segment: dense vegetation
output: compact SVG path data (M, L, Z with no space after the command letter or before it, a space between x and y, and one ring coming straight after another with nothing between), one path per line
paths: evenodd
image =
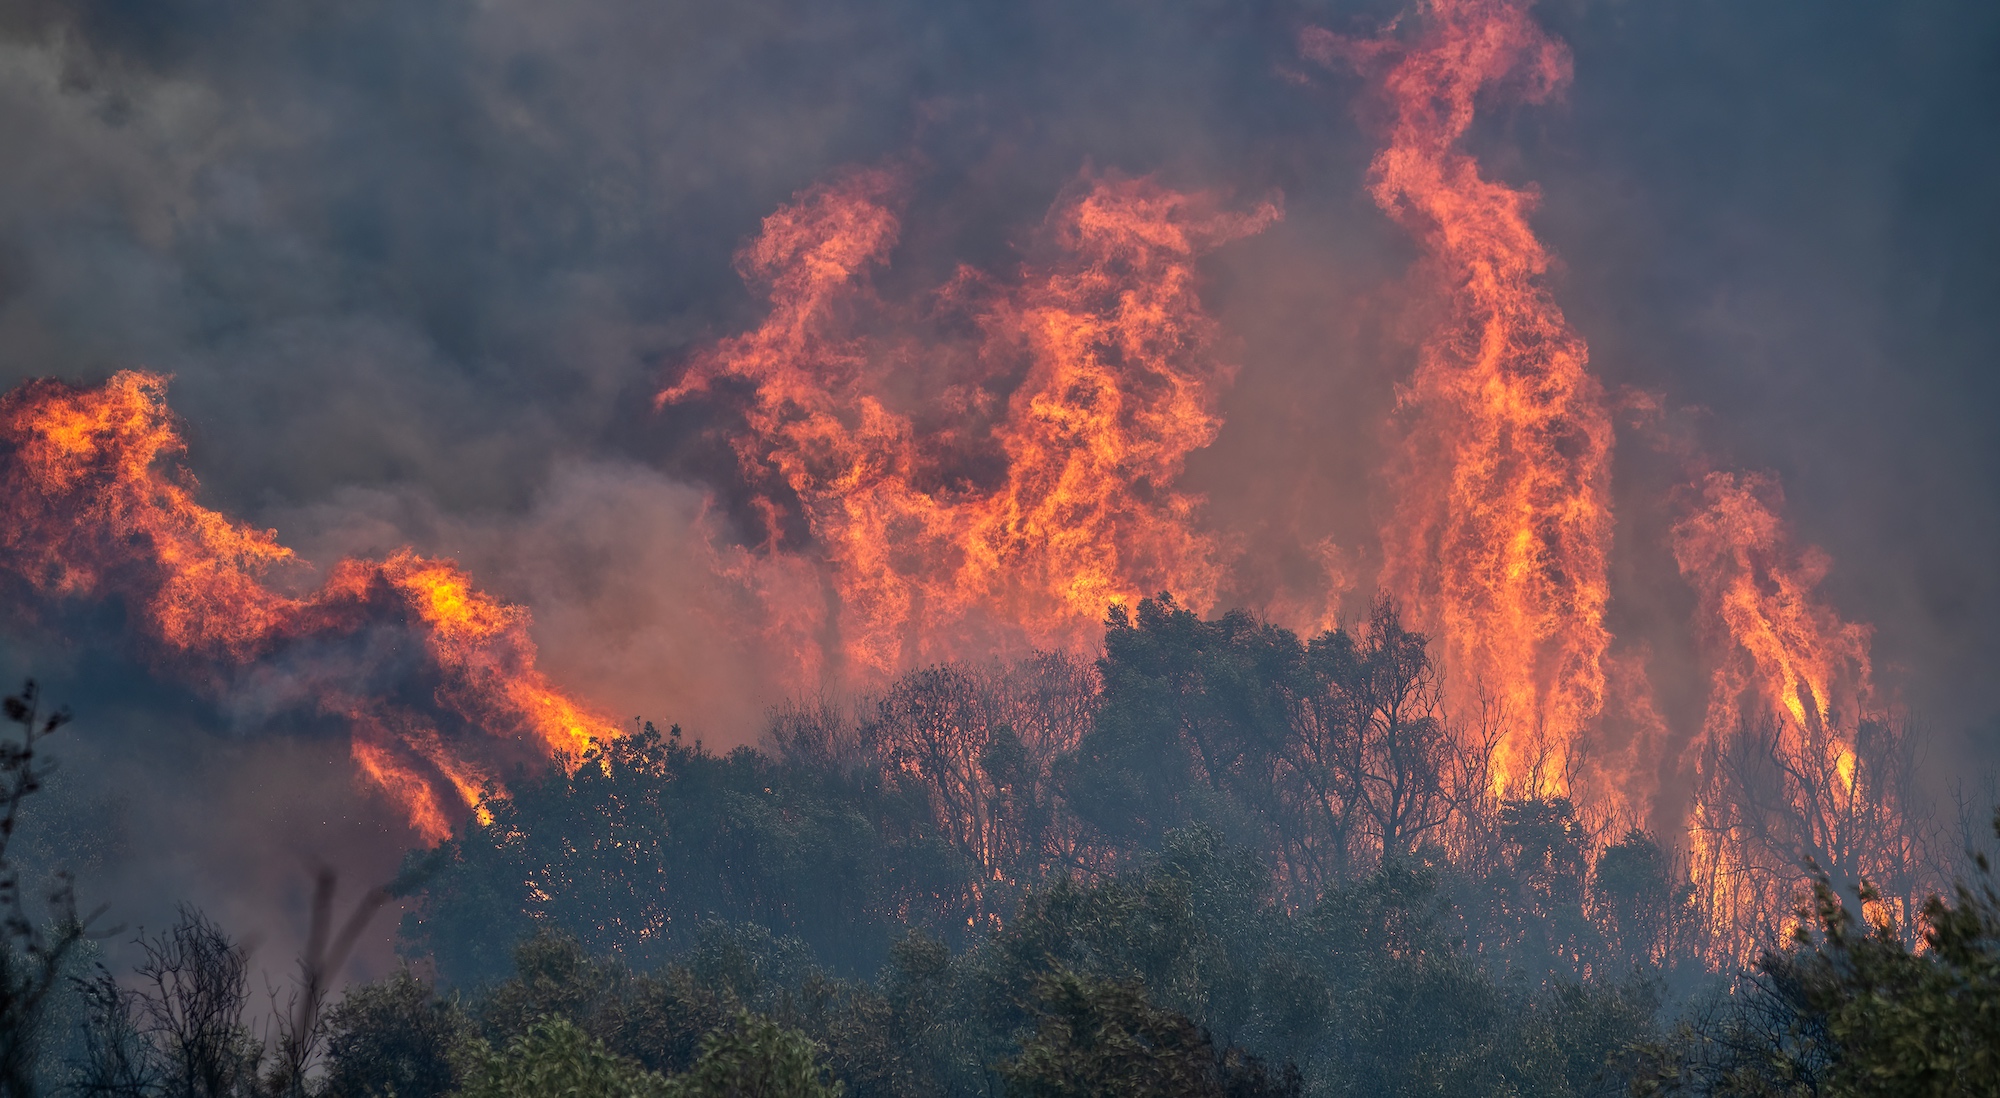
M197 911L143 945L149 963L124 981L85 972L56 995L70 1012L26 1004L2 1048L29 1049L8 1089L125 1096L320 1095L1218 1095L1993 1094L2000 1071L2000 899L1969 886L1924 911L1921 949L1906 928L1851 917L1861 900L1822 880L1799 931L1740 974L1721 970L1671 854L1645 834L1582 818L1564 799L1497 801L1487 769L1492 733L1445 713L1424 643L1381 606L1365 629L1305 639L1239 614L1206 621L1163 598L1111 616L1104 657L1094 665L1052 654L1005 666L929 668L850 709L803 707L777 714L766 749L716 754L652 725L569 765L513 777L491 820L411 858L396 886L412 909L399 931L411 970L346 993L324 1012L310 978L289 1011L253 1033L242 951ZM8 983L9 1004L50 993L48 965ZM9 974L59 940L15 931Z

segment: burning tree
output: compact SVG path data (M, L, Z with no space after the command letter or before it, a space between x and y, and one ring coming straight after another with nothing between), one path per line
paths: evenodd
M1084 735L1097 689L1092 667L1061 653L1042 653L1013 664L938 666L909 674L863 704L858 736L864 759L923 793L935 829L981 871L972 908L990 919L1011 906L1011 897L985 897L985 891L996 884L1004 891L1052 871L1087 868L1090 859L1070 814L1060 810L1054 766Z
M1938 886L1933 835L1925 825L1915 781L1914 740L1907 726L1868 720L1845 736L1816 721L1800 730L1768 716L1760 720L1746 719L1724 743L1708 745L1701 758L1691 834L1695 872L1711 905L1711 917L1736 952L1781 938L1791 924L1785 917L1817 871L1851 891L1867 883L1877 898L1869 917L1878 924L1910 926L1925 897Z
M1571 327L1544 281L1553 259L1529 223L1536 195L1483 176L1477 158L1460 147L1482 94L1501 87L1535 103L1554 97L1571 76L1568 49L1540 29L1519 0L1445 0L1429 5L1414 35L1357 41L1314 29L1302 36L1303 51L1324 65L1355 64L1377 80L1387 140L1370 166L1370 190L1377 204L1416 237L1449 309L1449 320L1423 345L1415 374L1399 391L1402 438L1391 472L1395 503L1381 530L1385 559L1381 588L1406 607L1417 627L1436 639L1450 694L1463 705L1486 697L1510 716L1494 753L1494 778L1509 796L1570 795L1571 763L1604 706L1608 557L1613 527L1610 500L1612 425L1601 384L1589 368L1587 347ZM1586 792L1612 802L1623 792L1614 775Z
M1723 942L1740 957L1772 938L1812 872L1826 872L1847 888L1870 880L1895 910L1882 914L1906 925L1926 892L1937 887L1932 839L1916 780L1916 742L1908 725L1869 711L1875 698L1866 626L1844 621L1814 590L1829 569L1824 553L1795 549L1780 515L1783 496L1770 479L1714 473L1702 480L1698 500L1674 530L1674 551L1682 571L1694 585L1711 671L1711 690L1694 766L1698 782L1689 830L1693 869Z

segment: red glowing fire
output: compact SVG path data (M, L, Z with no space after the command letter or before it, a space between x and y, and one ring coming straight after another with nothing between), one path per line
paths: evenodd
M1060 257L1003 282L965 270L929 304L973 333L958 342L918 343L903 333L927 319L873 294L867 274L887 262L899 230L893 174L871 170L810 190L771 217L738 259L744 277L768 291L772 310L763 325L701 354L659 402L683 401L727 378L755 386L734 448L766 522L763 556L737 559L731 567L778 591L768 573L801 565L776 550L788 507L803 516L831 596L799 622L793 650L815 656L829 623L839 639L830 653L851 685L1014 640L1043 648L1093 645L1108 605L1168 589L1203 610L1214 605L1227 553L1223 541L1197 523L1201 500L1174 487L1188 454L1210 443L1221 424L1214 403L1233 370L1212 355L1217 326L1200 308L1195 260L1221 243L1258 231L1277 217L1273 207L1228 214L1211 196L1180 194L1145 180L1096 180L1052 211L1047 228ZM921 386L933 390L925 401L907 395Z
M592 738L616 735L615 727L552 687L536 669L526 613L479 592L455 563L400 552L383 561L342 560L317 592L298 597L282 594L270 581L303 564L269 531L249 528L195 502L195 480L173 464L185 447L165 404L165 377L124 371L95 389L39 380L0 398L0 444L7 456L0 478L0 538L7 570L45 597L122 598L152 656L219 686L230 672L299 642L354 634L367 625L387 623L409 631L431 689L431 706L465 726L455 735L414 709L334 676L309 685L318 708L353 721L353 756L364 774L400 804L417 832L432 842L449 833L453 818L478 802L499 761L523 747L540 754L578 754Z
M1494 86L1513 81L1532 102L1550 97L1569 79L1569 55L1528 17L1524 4L1471 0L1437 3L1416 39L1355 42L1309 32L1302 44L1319 61L1349 59L1382 71L1382 91L1392 113L1386 143L1371 167L1371 191L1378 204L1417 237L1451 309L1449 323L1424 345L1417 371L1399 393L1403 446L1393 471L1396 506L1381 531L1386 561L1380 586L1404 604L1415 622L1438 640L1451 696L1495 703L1504 729L1493 767L1501 792L1533 796L1568 794L1574 748L1604 708L1608 561L1613 526L1610 499L1612 428L1601 385L1588 368L1587 350L1542 282L1552 261L1528 221L1536 196L1484 177L1475 158L1457 146L1474 119L1476 98ZM1616 798L1615 784L1591 792Z
M1006 648L1088 650L1099 643L1106 607L1165 590L1200 612L1224 602L1237 546L1203 521L1203 499L1179 484L1188 460L1222 429L1218 400L1235 375L1201 297L1201 258L1278 220L1275 203L1239 207L1142 178L1086 177L1052 207L1030 261L999 275L966 269L926 294L888 299L874 285L899 245L906 178L878 169L851 171L795 195L738 254L739 272L770 304L762 324L693 355L655 404L713 401L733 415L727 437L760 525L744 547L718 545L709 566L763 599L762 629L801 688L873 686L933 662ZM1374 81L1384 129L1367 185L1379 208L1414 236L1445 314L1399 392L1379 586L1435 644L1451 706L1498 722L1494 796L1577 798L1602 818L1642 819L1659 759L1609 759L1594 749L1608 709L1651 713L1641 660L1615 653L1609 629L1614 431L1606 396L1548 281L1554 259L1531 225L1537 194L1490 179L1462 143L1482 102L1501 92L1531 104L1555 97L1570 77L1568 52L1529 17L1525 0L1433 0L1411 28L1364 41L1308 30L1303 52L1324 64L1357 67ZM159 376L123 372L95 389L35 381L0 399L4 568L42 598L122 598L152 658L224 690L230 675L280 651L392 626L412 639L422 697L375 689L369 675L326 672L309 684L312 705L351 722L356 764L433 841L480 800L503 761L521 753L571 757L617 729L538 673L526 612L483 595L454 563L404 553L335 564L315 591L285 593L307 569L277 538L198 505ZM1761 842L1879 875L1895 853L1861 836L1888 827L1860 806L1884 804L1861 742L1874 700L1866 627L1842 620L1816 591L1826 558L1790 545L1774 481L1709 472L1674 531L1673 555L1695 594L1710 683L1707 715L1690 762L1702 788L1690 816L1689 852L1719 922L1774 902L1734 871ZM1757 727L1784 809L1807 823L1790 839L1746 816L1728 781Z

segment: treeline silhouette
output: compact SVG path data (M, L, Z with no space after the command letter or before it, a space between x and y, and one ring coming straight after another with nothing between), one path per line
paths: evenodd
M1426 645L1383 603L1362 629L1304 638L1242 614L1204 619L1164 597L1111 613L1101 660L1046 653L1019 662L930 667L849 705L797 704L775 714L765 748L718 753L649 724L568 764L513 776L483 825L468 819L437 849L412 854L394 888L408 908L398 936L410 968L320 1009L334 952L328 881L296 995L258 1031L235 944L197 911L142 946L148 963L126 979L81 971L59 988L49 943L78 941L73 911L31 936L9 923L5 1049L21 1048L7 1091L131 1096L316 1095L1197 1095L1982 1094L2000 1085L2000 901L1988 885L1965 886L1900 923L1878 894L1793 866L1810 884L1789 936L1771 936L1748 965L1730 966L1673 850L1628 825L1583 818L1568 800L1498 797L1489 766L1502 714L1446 712Z
M653 726L512 786L486 827L467 827L408 867L406 942L455 987L504 975L512 943L535 931L561 929L593 952L647 968L689 948L706 921L750 922L800 939L837 971L866 974L882 963L892 942L914 928L959 948L1009 923L1027 895L1058 880L1104 881L1190 834L1255 861L1262 902L1296 916L1328 894L1390 868L1424 876L1452 925L1497 975L1542 984L1699 963L1701 925L1668 852L1636 830L1602 843L1565 798L1507 801L1493 795L1490 729L1452 726L1421 636L1406 631L1385 603L1359 636L1335 630L1310 640L1238 613L1207 621L1163 597L1111 615L1104 657L1094 665L1059 653L988 667L940 666L917 672L854 707L797 706L776 714L768 752L743 748L721 756Z

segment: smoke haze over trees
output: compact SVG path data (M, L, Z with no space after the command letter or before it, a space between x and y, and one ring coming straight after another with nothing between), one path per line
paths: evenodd
M1995 185L2000 183L2000 14L1965 0L1862 6L1543 0L1512 60L1461 85L1477 108L1430 154L1521 215L1535 264L1515 269L1548 347L1588 358L1551 452L1574 468L1596 574L1498 536L1571 617L1473 638L1590 659L1505 650L1528 706L1466 696L1477 660L1418 525L1390 537L1409 470L1456 470L1420 445L1442 389L1414 379L1468 346L1460 252L1442 248L1413 176L1382 182L1403 115L1384 91L1437 10L1514 16L1512 3L729 3L12 1L0 19L0 392L46 377L94 391L121 369L171 376L173 446L132 498L165 484L311 564L255 580L272 605L333 610L319 634L287 617L240 666L176 664L142 598L156 543L44 514L133 557L80 582L18 543L25 511L8 501L0 668L84 712L5 852L32 892L63 866L130 931L89 948L123 974L176 927L225 931L259 980L306 953L321 871L399 891L341 976L383 981L412 957L470 997L448 1011L418 984L377 983L354 1007L428 1018L438 1046L485 1051L408 1075L501 1094L543 1066L647 1088L745 1061L866 1091L863 1069L1048 1094L1104 1068L1078 1042L1091 1026L1178 1057L1117 1067L1231 1094L1331 1087L1371 1051L1304 1052L1323 1036L1399 1025L1272 968L1288 950L1416 1003L1446 984L1468 1012L1380 1054L1470 1089L1529 1070L1580 1081L1710 965L1757 965L1817 865L1839 890L1869 878L1902 937L1876 949L1820 912L1832 968L1797 959L1759 968L1771 1018L1858 1025L1830 986L1859 969L1925 989L1902 950L1982 826L2000 753L2000 463ZM521 746L477 693L511 675L623 733L579 770ZM493 1014L538 963L605 1003L677 1002L671 1055L646 1051L593 1006ZM1743 1019L1716 1016L1640 1049L1661 1072L1732 1071ZM415 620L449 601L488 614L484 662L439 667ZM356 767L392 741L452 817L427 826ZM1329 913L1342 904L1423 939L1407 969L1369 967L1399 951ZM1736 632L1749 594L1786 611L1751 624L1813 635L1759 649ZM1202 926L1178 888L1232 894L1231 926ZM407 856L483 795L493 822ZM1120 953L1170 923L1195 943L1171 958ZM314 693L355 666L378 694L348 706ZM1586 735L1543 718L1553 696L1596 704ZM367 592L323 583L349 557L381 563ZM1570 1010L1631 1025L1561 1046ZM1041 928L1079 953L1001 957ZM1048 484L1101 488L1096 510L1069 509ZM1975 892L1945 942L1982 940ZM931 1049L890 1067L852 1041ZM1481 1056L1507 1042L1535 1045L1533 1065ZM780 974L716 975L755 952ZM1805 1072L1827 1067L1824 1049L1785 1047ZM972 1068L936 1049L985 1041Z
M1751 964L1738 969L1666 850L1645 833L1593 830L1566 800L1501 800L1484 780L1490 739L1468 750L1440 736L1426 644L1379 606L1365 633L1298 637L1239 615L1205 621L1163 600L1112 620L1096 672L1057 655L1010 666L940 666L912 675L846 714L826 708L780 713L769 753L740 747L721 757L649 726L568 767L521 775L485 821L466 816L437 849L412 851L395 889L410 903L397 934L409 968L348 991L334 1008L258 1019L244 947L193 909L162 934L142 935L135 979L76 978L41 1012L34 1075L57 1094L370 1094L735 1093L761 1078L759 1093L1239 1095L1907 1093L1906 1084L1959 1093L1990 1061L2000 905L1985 870L1904 924L1873 887L1793 873L1812 903L1789 939L1767 935ZM310 995L323 963L311 954L289 1006ZM313 939L324 942L332 884L324 881ZM1082 696L1087 719L1068 740L1059 730Z

